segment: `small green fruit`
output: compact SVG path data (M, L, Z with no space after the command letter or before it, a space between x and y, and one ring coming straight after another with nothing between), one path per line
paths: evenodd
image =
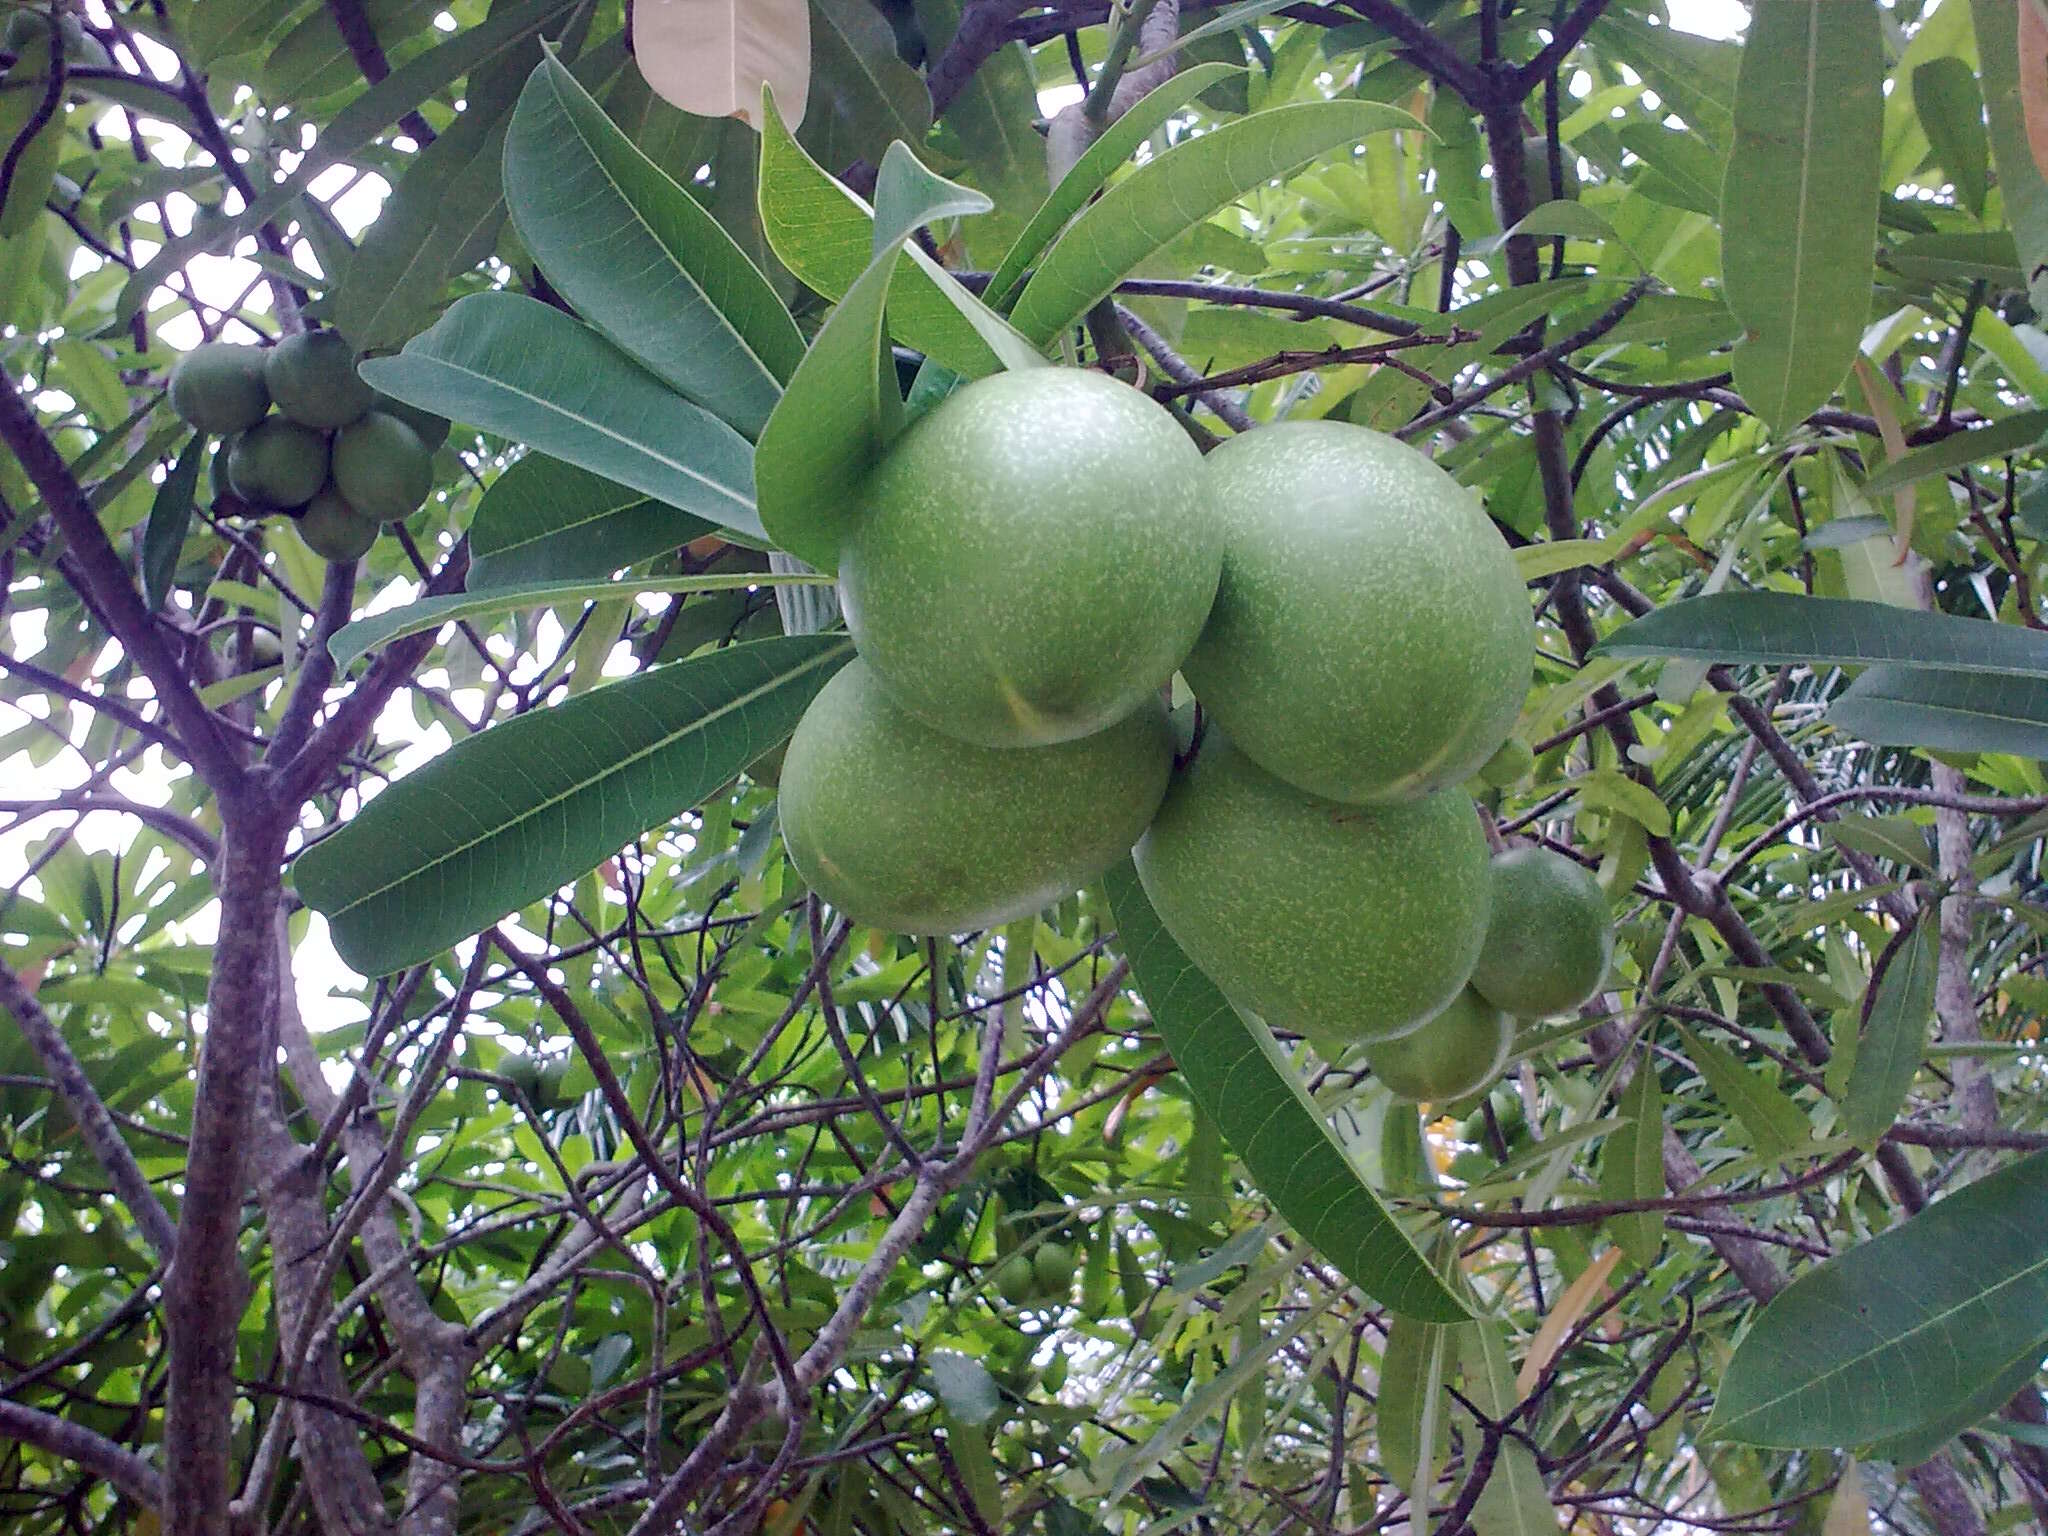
M932 730L894 705L863 660L843 667L812 702L789 743L780 785L780 825L792 863L816 892L856 921L905 934L960 933L1031 915L1099 875L1136 840L1158 805L1172 767L1171 730L1157 698L1105 732L1057 746L1004 751L974 746Z
M1492 859L1492 918L1472 983L1490 1002L1520 1017L1538 1017L1571 1012L1593 998L1605 977L1616 939L1606 900L1593 875L1571 860L1544 848L1524 847L1507 850Z
M1039 1290L1042 1295L1064 1301L1069 1296L1074 1279L1074 1258L1070 1249L1058 1242L1045 1242L1031 1256Z
M95 37L85 31L82 22L75 16L66 13L59 18L59 25L63 49L71 65L89 68L113 68L113 60L103 44Z
M1274 1025L1344 1046L1402 1035L1444 1008L1466 984L1486 932L1488 891L1486 842L1469 798L1452 793L1378 807L1351 806L1310 795L1268 774L1212 726L1195 760L1180 772L1134 856L1142 883L1169 932L1230 999Z
M319 492L297 518L294 525L301 539L314 553L331 562L349 564L361 558L374 544L380 531L379 522L361 515L335 488L329 487Z
M1209 622L1181 671L1204 707L1243 753L1268 771L1312 794L1356 804L1410 799L1467 780L1510 732L1532 677L1534 629L1530 605L1510 552L1476 497L1416 450L1369 428L1328 421L1272 425L1231 439L1209 455L1210 494L1228 512L1222 580Z
M396 417L373 410L336 433L333 449L333 475L337 487L355 508L365 516L386 521L400 521L418 509L432 492L432 455L409 426Z
M167 396L174 413L200 431L223 434L241 432L257 424L269 409L270 399L265 380L265 361L262 349L219 342L200 345L181 355L172 368Z
M320 331L287 336L271 349L266 365L266 376L271 396L280 411L300 425L326 430L347 426L371 410L375 392L357 375L355 354L338 332Z
M447 440L451 431L451 424L448 419L401 401L381 392L376 392L372 410L396 417L410 427L430 453L439 449Z
M996 1288L1004 1301L1014 1306L1022 1306L1033 1300L1037 1289L1037 1278L1032 1260L1027 1255L1017 1254L1003 1261L996 1270L995 1279Z
M0 48L17 56L45 56L50 43L50 34L47 16L41 10L23 9L10 14L0 32Z
M1443 1011L1409 1034L1369 1046L1364 1057L1367 1068L1396 1098L1446 1105L1478 1092L1498 1077L1511 1049L1514 1031L1511 1018L1467 987Z
M1015 748L1072 741L1106 730L1135 711L1175 670L1200 630L1216 588L1220 539L1205 496L1202 456L1165 408L1107 375L1046 367L1000 374L961 388L913 425L870 478L843 546L838 573L843 607L858 648L898 705L933 728L980 746Z
M282 417L268 417L234 440L229 449L227 472L230 486L246 501L258 508L280 510L305 505L325 486L329 476L329 446L325 435Z
M1521 782L1532 770L1536 761L1536 755L1529 743L1518 737L1510 737L1479 770L1478 778L1490 788L1507 789Z

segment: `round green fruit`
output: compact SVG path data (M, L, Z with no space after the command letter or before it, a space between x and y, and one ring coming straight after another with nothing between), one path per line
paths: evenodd
M401 401L381 392L376 392L371 410L396 417L410 427L431 454L447 441L451 431L451 424L448 419Z
M1080 741L1008 752L972 745L931 729L893 704L866 663L857 659L841 670L813 701L791 738L780 783L780 824L791 861L815 892L858 922L906 934L960 933L1032 915L1098 875L1126 851L1152 818L1171 772L1172 744L1164 706L1156 699L1107 730Z
M1270 772L1311 793L1355 804L1408 799L1469 779L1509 733L1530 683L1535 643L1532 612L1510 551L1474 496L1416 450L1370 429L1339 422L1302 422L1264 427L1230 440L1209 455L1210 495L1227 515L1222 581L1207 625L1181 670L1199 700L1243 752Z
M980 746L1017 748L1073 741L1103 731L1131 714L1172 674L1199 632L1214 596L1220 561L1219 535L1205 495L1202 456L1168 411L1138 391L1098 373L1047 368L1005 373L967 385L914 424L869 479L841 551L838 574L843 609L859 650L900 706L934 728Z
M1468 988L1462 989L1446 1009L1409 1034L1370 1046L1363 1056L1367 1067L1396 1098L1444 1105L1470 1096L1490 1084L1501 1072L1512 1045L1514 1030L1510 1017Z
M1070 1249L1058 1242L1046 1242L1031 1255L1039 1292L1048 1297L1064 1300L1070 1293L1074 1278L1074 1258Z
M271 395L279 410L300 425L326 430L342 427L360 418L373 407L374 391L357 375L355 353L337 331L319 331L288 336L271 349L266 366L266 377Z
M258 424L271 406L265 378L265 361L262 349L219 342L204 344L182 354L172 368L167 396L174 413L200 431L223 434L241 432Z
M1593 998L1605 977L1616 939L1606 899L1592 874L1573 861L1545 848L1523 847L1503 851L1492 859L1492 917L1472 985L1494 1005L1525 1018L1569 1013Z
M242 499L259 508L286 509L307 504L329 480L329 442L323 434L281 417L268 417L234 440L228 451L228 483Z
M48 16L39 10L23 9L10 14L0 32L0 48L18 57L40 53L48 49L50 38Z
M361 514L332 486L320 491L297 518L294 525L300 538L315 554L333 563L350 564L364 556L374 544L381 529L378 522Z
M1530 744L1518 737L1510 737L1479 770L1478 776L1485 785L1498 789L1507 789L1521 782L1535 766L1536 756Z
M996 1270L995 1285L1004 1301L1014 1306L1021 1306L1030 1302L1036 1294L1038 1280L1030 1256L1018 1254L1003 1261Z
M1142 883L1169 933L1232 1000L1277 1027L1305 1033L1325 1049L1398 1037L1440 1011L1467 982L1487 929L1487 846L1470 800L1454 793L1376 807L1346 805L1304 793L1267 773L1211 727L1193 763L1182 769L1134 854Z
M432 455L409 425L392 415L373 410L337 432L333 446L332 468L335 484L352 505L365 516L385 521L400 521L421 507L432 490Z

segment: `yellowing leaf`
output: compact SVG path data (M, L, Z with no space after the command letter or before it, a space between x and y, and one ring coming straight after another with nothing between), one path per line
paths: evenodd
M655 93L683 111L706 117L736 117L758 128L763 85L774 89L777 104L792 130L805 118L810 86L810 20L806 0L639 0L632 10L634 52L642 73Z

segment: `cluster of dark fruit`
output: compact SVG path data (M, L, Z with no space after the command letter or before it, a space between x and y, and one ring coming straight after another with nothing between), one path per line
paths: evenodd
M793 864L817 892L853 918L904 933L956 933L1024 917L1097 878L1128 850L1164 927L1237 1007L1339 1059L1362 1047L1367 1067L1396 1095L1445 1103L1474 1093L1501 1072L1520 1018L1577 1008L1602 982L1614 940L1603 892L1579 864L1540 848L1491 854L1467 782L1520 779L1531 757L1511 736L1533 674L1534 618L1513 557L1477 497L1417 450L1371 429L1335 421L1284 423L1241 434L1203 457L1164 407L1101 374L1043 367L970 383L911 425L864 484L837 551L840 598L860 656L826 684L795 731L781 773L780 823ZM1202 707L1199 741L1170 725L1161 690L1177 674Z
M225 438L213 458L214 494L231 493L258 515L287 515L309 549L326 560L350 564L368 552L384 523L402 520L423 505L433 488L432 455L450 433L448 421L374 392L358 375L355 354L338 332L320 331L288 336L270 348L210 342L182 355L171 372L168 397L173 410L194 428Z

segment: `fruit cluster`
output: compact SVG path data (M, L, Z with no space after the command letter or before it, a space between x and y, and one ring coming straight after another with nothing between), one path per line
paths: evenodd
M1576 1008L1602 981L1613 942L1604 896L1578 865L1540 849L1494 856L1463 782L1504 760L1533 669L1534 619L1512 556L1477 499L1422 454L1381 433L1338 422L1281 423L1228 440L1205 459L1163 406L1102 374L1052 368L1004 374L963 388L916 421L869 478L839 550L839 594L859 655L823 689L793 734L781 775L780 823L793 865L818 893L855 920L916 935L968 931L1033 913L1096 877L1132 847L1142 885L1174 939L1238 1006L1338 1057L1364 1045L1368 1065L1396 1093L1438 1101L1468 1096L1496 1076L1512 1042L1512 1019ZM1177 742L1161 692L1177 670L1200 705L1199 740Z
M306 546L329 562L352 563L368 552L384 523L402 520L425 503L433 484L432 455L449 434L449 422L376 393L357 375L357 357L338 332L321 331L290 335L269 348L210 342L182 354L169 377L169 403L193 428L225 438L212 459L215 496L229 491L258 515L288 514Z

